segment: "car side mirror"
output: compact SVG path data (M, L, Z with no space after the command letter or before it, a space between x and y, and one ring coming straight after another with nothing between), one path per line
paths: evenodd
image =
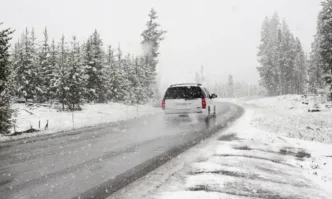
M217 98L217 95L216 94L212 94L211 93L210 98Z

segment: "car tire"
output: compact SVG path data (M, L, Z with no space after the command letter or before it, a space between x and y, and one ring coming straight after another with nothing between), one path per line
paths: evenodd
M208 112L204 120L206 122L208 122L211 116L211 113L210 106L208 106Z
M208 117L207 115L208 119L211 115L211 109L209 105L208 108Z

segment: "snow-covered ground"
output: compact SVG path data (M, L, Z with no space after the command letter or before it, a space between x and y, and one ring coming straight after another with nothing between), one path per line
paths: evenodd
M15 131L24 131L30 129L31 127L42 131L39 132L31 133L14 136L6 136L0 135L0 141L4 141L40 135L41 134L46 134L83 127L92 126L104 123L115 122L130 119L160 112L160 108L154 108L148 105L130 106L117 103L110 103L108 104L87 104L82 107L83 111L67 112L63 112L51 107L32 105L34 106L28 106L24 104L13 104L12 108L15 112L13 118L15 121ZM48 121L48 130L44 129ZM40 129L39 126L39 121L40 123ZM12 131L14 131L13 127Z
M327 126L331 120L332 112L326 109L322 112L312 113L307 113L308 105L302 104L301 96L283 96L271 98L258 99L242 103L246 110L245 115L237 121L232 126L185 152L149 174L114 194L109 198L124 198L128 199L135 198L165 199L170 198L174 199L217 198L283 198L313 198L331 198L332 192L332 145L327 140L330 136L328 132L332 125ZM313 134L306 134L307 125L313 128L319 122L321 139L308 139ZM316 134L318 134L318 129L312 129ZM313 103L313 99L307 99L310 103ZM264 119L270 121L265 123ZM297 117L299 121L295 122ZM329 116L330 118L323 118Z
M272 97L248 101L244 104L256 107L256 113L253 117L254 126L265 131L273 132L279 135L311 141L315 141L332 144L332 108L327 108L331 106L331 102L326 102L323 97L313 96L308 96L306 99L299 95L286 95L284 96ZM320 112L307 112L317 106Z

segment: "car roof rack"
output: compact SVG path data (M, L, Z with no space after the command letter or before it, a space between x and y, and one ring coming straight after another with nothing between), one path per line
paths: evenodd
M198 83L182 83L178 84L173 84L169 87L183 86L187 86L185 85L192 86L202 86L202 84Z

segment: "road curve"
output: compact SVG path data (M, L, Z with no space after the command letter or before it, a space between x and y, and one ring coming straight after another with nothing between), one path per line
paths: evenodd
M146 116L141 118L113 124L106 124L95 127L75 130L68 132L5 143L0 143L0 199L14 198L106 198L117 190L149 172L203 139L214 133L242 115L243 109L233 104L219 102L217 108L217 119L211 119L208 123L200 122L176 121L171 124L166 124L162 114Z

